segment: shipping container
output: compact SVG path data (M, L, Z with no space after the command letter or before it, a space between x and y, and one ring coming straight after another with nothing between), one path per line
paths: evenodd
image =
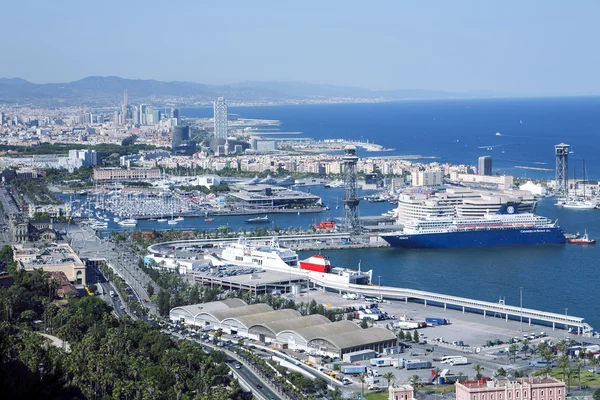
M427 368L431 368L432 366L431 362L430 361L412 360L408 360L409 361L406 361L404 367L408 370L422 369Z
M446 319L440 318L433 318L429 317L431 318L426 318L425 321L427 324L442 325L446 325L450 323L450 321Z
M375 366L391 366L393 361L393 358L389 357L384 357L382 358L375 358L370 360L370 365Z
M344 374L361 374L366 372L366 366L360 365L342 365L344 366L340 366L340 371Z

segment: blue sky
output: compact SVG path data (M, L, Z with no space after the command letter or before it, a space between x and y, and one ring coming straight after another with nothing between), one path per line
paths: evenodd
M600 23L600 2L594 1L429 1L215 1L81 1L5 0L2 4L0 77L21 77L38 83L71 81L92 75L114 75L130 78L166 80L185 80L205 83L222 84L249 80L266 81L296 81L354 86L376 89L423 89L459 92L489 91L509 95L555 95L600 94Z

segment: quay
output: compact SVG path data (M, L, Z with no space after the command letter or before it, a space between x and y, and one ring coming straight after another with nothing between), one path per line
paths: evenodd
M262 266L266 270L272 272L281 272L289 274L289 281L305 278L309 283L326 291L353 293L358 295L393 300L399 300L422 303L425 307L434 306L461 310L463 314L467 312L472 313L482 314L483 318L500 316L506 320L522 320L530 326L534 323L551 326L553 330L557 328L576 328L577 332L585 336L591 337L594 329L581 317L561 314L491 302L406 288L400 288L388 286L363 285L335 282L327 279L327 274L303 270L294 267L286 268L271 268ZM186 240L160 243L149 246L148 251L153 254L171 254L175 248L186 248L210 244L219 246L238 240L231 238L216 240ZM293 241L305 242L309 240L340 240L348 237L348 233L336 233L319 235L292 235L277 237L278 241L282 243ZM270 236L250 239L258 245L266 244L274 238ZM212 282L213 278L202 278L201 283L222 285L226 282L222 279L218 279Z

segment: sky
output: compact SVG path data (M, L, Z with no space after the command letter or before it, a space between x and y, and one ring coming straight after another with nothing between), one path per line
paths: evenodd
M244 81L285 81L321 83L377 89L419 89L466 93L489 92L500 95L541 96L600 94L600 23L600 2L593 0L571 2L550 0L454 1L274 1L159 1L4 0L2 4L0 77L20 77L37 83L68 82L91 76L118 76L135 79L179 80L213 84L225 84Z

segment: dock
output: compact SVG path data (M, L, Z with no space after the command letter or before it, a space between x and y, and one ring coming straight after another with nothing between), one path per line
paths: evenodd
M320 287L324 290L352 293L368 297L417 302L424 304L424 307L433 306L459 309L464 313L468 312L482 314L483 318L501 315L507 322L511 319L524 321L529 325L536 323L551 326L553 330L557 328L576 328L577 332L585 336L591 337L594 329L581 317L573 316L485 301L407 288L400 288L388 286L361 285L332 282L326 279L323 274L291 267L287 269L271 269L263 267L268 270L282 272L299 277L305 277L313 285ZM187 247L206 244L220 245L233 242L238 239L231 239L209 240L186 240L160 243L149 246L148 251L154 254L162 253L160 248L171 249L175 246ZM317 235L292 235L276 237L280 243L293 242L299 243L317 239L322 242L328 239L333 240L340 240L348 237L348 233L333 233ZM259 245L266 244L274 238L272 236L256 238L248 238ZM293 246L286 247L298 249Z

